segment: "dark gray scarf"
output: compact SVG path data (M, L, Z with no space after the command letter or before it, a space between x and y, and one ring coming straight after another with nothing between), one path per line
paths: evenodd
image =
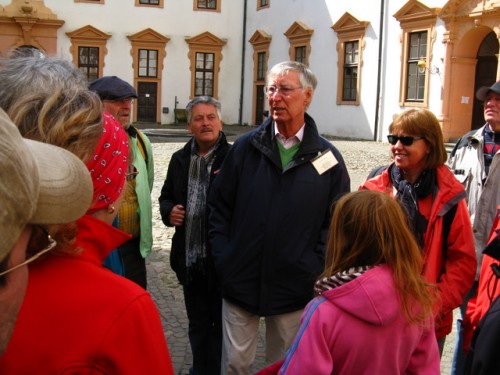
M404 179L402 171L393 164L390 168L389 172L393 185L397 190L396 198L402 203L406 211L409 221L409 225L421 249L424 247L424 236L427 229L428 220L419 212L418 205L418 200L426 197L432 192L434 187L436 184L436 173L434 169L425 170L421 175L418 181L413 184Z
M206 248L207 240L206 217L206 202L207 192L210 180L210 173L215 156L215 152L219 145L221 136L217 142L203 157L199 155L197 146L195 140L192 140L188 184L185 224L186 259L186 263L188 279L192 279L192 273L194 268L203 274L206 272L206 257L207 253Z

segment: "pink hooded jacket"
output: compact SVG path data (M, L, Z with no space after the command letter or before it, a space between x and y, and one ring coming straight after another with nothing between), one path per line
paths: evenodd
M438 375L440 371L439 351L432 321L426 326L409 324L403 314L394 283L391 269L384 264L367 271L352 281L325 292L308 304L301 319L301 326L278 374L347 374L351 375L364 374L432 374Z

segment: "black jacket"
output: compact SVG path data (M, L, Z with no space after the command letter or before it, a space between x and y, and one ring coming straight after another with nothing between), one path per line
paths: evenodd
M473 336L470 349L466 361L464 374L483 375L500 374L500 362L498 358L500 345L500 297L497 297L490 307L485 315L481 320Z
M313 285L324 266L324 253L331 216L331 203L341 195L350 191L350 180L342 156L331 143L319 135L313 119L306 114L304 136L299 149L287 167L283 171L279 151L273 131L272 118L268 118L259 128L240 137L229 152L219 175L213 184L208 198L209 218L209 240L218 278L221 284L224 298L254 314L263 316L285 313L302 309L313 296ZM329 148L339 163L320 176L310 161Z
M186 207L187 199L188 181L191 152L191 145L194 140L194 137L180 150L174 153L170 161L167 174L159 199L159 207L162 220L165 225L170 226L168 218L171 211L175 205L180 204ZM175 228L170 256L170 263L171 267L176 273L178 279L181 284L185 285L187 281L186 266L185 232L184 225ZM212 165L210 177L210 185L219 171L226 155L231 146L227 141L225 136L222 132L222 137ZM208 261L206 280L196 280L211 284L213 280L213 265L211 261Z

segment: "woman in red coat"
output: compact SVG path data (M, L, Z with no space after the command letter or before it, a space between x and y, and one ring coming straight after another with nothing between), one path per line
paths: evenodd
M0 360L0 373L5 374L174 374L159 315L155 305L147 291L130 281L113 273L102 266L103 261L112 250L130 237L111 225L121 203L128 162L128 143L126 134L121 126L112 116L104 114L104 125L102 137L91 159L87 164L94 183L94 199L87 215L80 219L74 227L60 226L57 238L66 237L67 246L56 246L53 253L33 263L30 267L29 282L26 294L9 347ZM30 248L45 246L46 237L32 242Z
M390 126L388 135L393 161L380 175L366 181L361 188L385 192L399 200L405 208L411 229L423 253L422 273L429 282L437 284L441 298L435 307L436 315L435 319L436 335L442 353L446 335L451 332L453 310L460 305L473 283L476 267L476 259L471 225L468 210L466 205L464 188L444 164L447 158L441 128L437 119L433 113L427 110L410 109L397 116Z
M494 253L488 249L498 250L500 227L500 206L497 206L497 214L490 235L488 245L483 253L483 260L481 263L481 269L479 273L479 283L476 295L472 297L469 301L462 325L464 340L464 349L467 354L469 348L472 336L482 318L485 316L492 303L500 294L500 285L498 281L500 270L500 254Z

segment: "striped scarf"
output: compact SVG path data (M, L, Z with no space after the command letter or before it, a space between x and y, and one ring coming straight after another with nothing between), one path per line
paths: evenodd
M359 266L357 267L352 267L347 270L339 272L333 276L325 277L317 281L314 288L315 294L320 295L327 291L335 288L355 279L373 267L374 266Z
M204 156L200 156L198 152L195 140L192 141L188 185L185 225L186 261L188 280L192 280L192 272L194 268L205 275L206 259L207 229L206 228L206 200L210 177L210 172L215 156L215 152L220 142L220 136L217 142Z

